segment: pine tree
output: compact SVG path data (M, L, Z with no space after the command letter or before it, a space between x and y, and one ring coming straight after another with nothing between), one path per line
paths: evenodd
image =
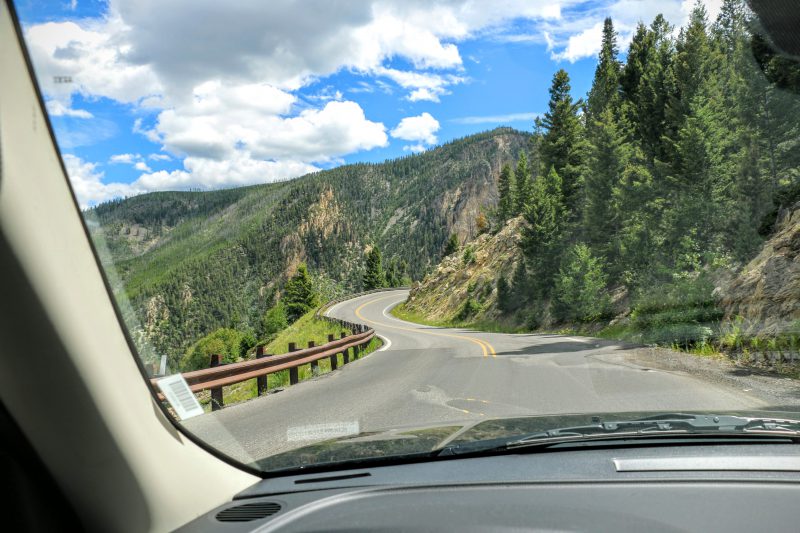
M652 175L647 157L638 146L632 145L626 156L621 178L614 187L612 203L616 208L619 227L616 235L612 253L618 260L609 262L609 273L613 280L623 281L629 286L639 286L643 278L653 272L653 266L660 263L654 243L664 241L656 232L662 218L663 202L656 198Z
M541 145L542 163L548 174L551 168L562 182L563 201L572 219L578 219L580 210L579 198L582 187L581 178L581 170L584 148L582 126L578 114L582 101L573 102L570 92L569 76L562 68L554 76L550 92L550 99L547 111L542 122L546 130Z
M499 196L498 209L498 216L501 226L512 216L514 209L514 200L511 189L511 168L509 164L504 164L501 170L498 180L498 192ZM445 255L450 255L446 253Z
M613 201L614 191L621 179L628 148L623 131L618 126L611 108L607 107L602 112L595 123L590 162L585 178L585 192L586 204L584 208L584 233L590 246L609 261L613 261L613 247L619 228L619 210Z
M385 272L386 286L389 287L396 287L401 285L401 275L399 271L399 266L396 257L392 257L392 259L388 262L387 267Z
M531 199L531 176L527 161L527 157L523 151L519 157L517 165L514 173L515 181L514 215L522 214L525 210Z
M497 282L497 306L500 311L505 314L513 310L511 287L503 274L501 275Z
M459 250L460 246L459 240L457 234L452 233L449 238L446 244L443 254L444 257L451 255L455 253Z
M387 286L385 274L382 268L381 259L381 254L377 246L373 246L367 254L366 265L366 271L363 278L364 290L370 290Z
M301 263L298 268L296 273L286 284L282 300L285 305L287 319L292 323L318 305L319 305L319 298L308 273L306 263Z
M669 93L666 110L666 135L674 143L677 138L677 133L690 113L690 108L695 97L699 95L704 85L708 80L709 68L713 60L712 51L707 32L707 14L703 3L698 0L692 10L688 26L681 29L676 45L676 51L668 75ZM667 158L671 160L674 156L674 152L668 151Z
M595 122L608 107L616 108L619 100L621 64L618 59L617 33L614 29L612 19L607 17L604 22L601 48L592 86L587 99L587 126L592 129Z
M591 254L591 250L584 244L580 243L573 246L565 256L564 264L556 277L554 290L555 302L555 312L560 319L572 322L577 321L581 322L597 320L605 314L609 307L609 298L605 291L607 278L603 268L603 261Z
M561 239L565 224L561 188L561 178L552 166L549 173L534 183L531 203L525 214L526 224L523 229L520 244L525 258L525 262L530 268L533 297L542 301L551 295L553 277L557 270L562 244Z
M672 89L668 82L668 74L671 70L674 53L674 44L671 36L672 28L662 15L657 15L649 29L640 23L633 38L628 52L627 61L621 74L620 81L623 99L622 105L623 113L634 137L641 145L650 163L657 157L663 158L663 137L665 130L665 119L667 100Z

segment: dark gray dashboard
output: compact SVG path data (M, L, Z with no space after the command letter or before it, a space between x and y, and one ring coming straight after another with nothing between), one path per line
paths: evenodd
M182 531L491 531L515 530L602 531L708 531L797 530L800 526L800 453L793 444L617 448L508 455L459 459L268 478L239 494L230 502L186 525Z

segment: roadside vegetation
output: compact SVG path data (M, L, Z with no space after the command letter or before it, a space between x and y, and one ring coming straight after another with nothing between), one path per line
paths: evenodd
M500 231L512 220L522 219L515 271L497 273L493 290L466 290L460 307L431 322L428 309L411 302L394 310L398 317L429 324L508 330L581 332L677 348L699 354L725 352L746 360L756 352L780 357L800 351L800 323L781 324L769 330L725 312L717 288L756 256L775 229L781 210L798 204L800 192L800 64L770 52L743 0L724 0L718 19L709 22L704 6L697 2L686 26L676 32L661 15L636 29L623 63L619 57L618 35L610 18L604 22L599 59L591 89L585 99L573 99L568 72L559 69L552 78L548 111L536 122L530 144L513 165L505 165L498 174L498 204L493 214L493 231ZM462 253L462 271L469 272L475 256L472 243L447 242L446 254ZM456 273L441 283L461 283Z

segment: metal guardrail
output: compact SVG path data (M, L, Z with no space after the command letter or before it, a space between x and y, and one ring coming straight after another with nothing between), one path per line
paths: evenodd
M262 346L257 346L256 359L230 364L220 364L220 357L212 354L210 368L182 373L192 393L210 390L212 399L212 410L219 410L223 405L222 387L234 384L251 379L257 379L257 394L261 395L267 392L267 375L285 370L289 370L289 385L299 383L299 367L310 363L312 371L317 367L320 360L329 358L332 371L338 369L338 356L342 353L342 364L350 363L350 349L354 360L358 359L365 346L375 337L375 331L363 324L351 322L327 316L325 312L337 303L369 294L407 288L399 287L372 290L336 299L328 302L316 311L315 317L342 325L343 329L348 329L354 334L348 335L343 331L340 339L336 340L333 334L329 334L327 343L316 347L314 341L309 341L308 348L298 349L295 343L289 343L287 354L275 355L265 354ZM164 395L158 392L158 398L163 401ZM155 387L157 379L153 378L151 382Z

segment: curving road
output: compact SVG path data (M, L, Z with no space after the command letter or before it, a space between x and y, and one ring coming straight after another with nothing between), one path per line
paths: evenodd
M398 290L364 296L337 304L328 311L329 316L370 324L384 340L384 346L378 351L339 370L299 384L286 390L186 421L186 426L200 437L244 462L308 443L308 434L319 424L336 424L365 431L479 420L492 417L579 412L653 411L758 409L766 404L748 394L707 382L687 374L649 369L633 362L633 348L620 342L557 335L488 333L459 329L434 328L395 319L388 311L407 298L408 291Z

